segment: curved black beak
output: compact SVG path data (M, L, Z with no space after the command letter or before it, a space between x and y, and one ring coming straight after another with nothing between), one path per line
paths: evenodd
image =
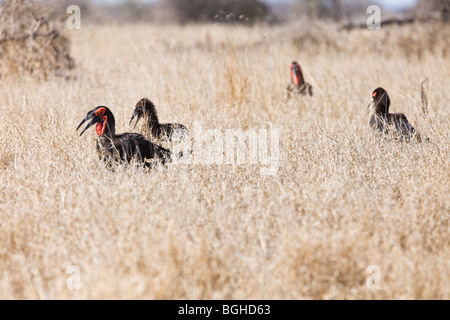
M80 123L77 128L76 131L87 121L91 119L92 119L85 128L80 134L80 136L89 128L102 120L99 116L95 115L95 111L89 111L86 116Z
M141 118L143 114L143 112L141 108L135 108L134 112L130 120L129 124L131 125L134 118L137 117L135 125L134 124L133 129L137 124Z

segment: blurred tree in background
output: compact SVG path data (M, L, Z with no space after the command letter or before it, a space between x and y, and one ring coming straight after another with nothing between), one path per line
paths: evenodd
M293 5L292 12L298 17L305 16L312 19L323 19L332 20L336 22L339 22L344 19L348 20L356 16L365 16L366 14L367 7L374 3L373 1L365 0L354 1L350 0L296 0Z
M175 11L180 23L213 21L224 22L245 22L252 23L264 21L269 17L269 8L265 3L259 0L218 0L214 1L206 0L167 0L169 4Z
M293 3L292 12L296 17L305 16L314 19L326 19L338 22L344 19L350 20L356 17L366 16L366 11L368 7L374 3L374 1L366 0L298 0ZM403 19L402 17L407 16L417 18L421 20L437 19L441 19L445 21L450 21L450 0L418 0L415 6L401 10L397 10L393 11L383 7L383 12L391 16L394 15L399 16L399 20Z
M144 22L163 23L218 22L225 23L236 23L251 24L263 22L279 22L298 19L303 17L341 22L367 18L367 8L375 2L374 0L295 0L291 1L241 0L158 0L154 1L134 0L108 1L72 0L40 0L35 3L45 4L46 8L54 8L49 13L49 18L61 18L61 13L65 13L66 8L70 5L76 5L80 7L83 21L89 24L108 23L114 22L119 23L140 23ZM392 11L382 7L383 15L416 17L422 20L441 18L446 21L450 21L450 0L417 0L417 4L413 7L399 11ZM55 13L52 17L51 12Z
M414 10L417 16L422 17L426 17L432 14L440 14L440 18L448 23L450 20L450 0L419 0Z

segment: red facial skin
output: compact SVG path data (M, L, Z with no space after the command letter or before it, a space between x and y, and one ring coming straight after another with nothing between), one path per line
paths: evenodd
M300 86L302 77L301 71L298 65L291 64L291 77L292 81L297 87ZM298 68L295 68L296 67Z
M97 123L96 128L96 132L98 135L99 136L103 135L106 128L107 120L107 116L104 116L106 109L104 108L99 108L95 113L95 115L101 117L102 121L102 122Z
M106 117L107 119L106 115L103 119L105 121L97 123L96 127L96 131L98 135L99 136L103 135L106 127Z

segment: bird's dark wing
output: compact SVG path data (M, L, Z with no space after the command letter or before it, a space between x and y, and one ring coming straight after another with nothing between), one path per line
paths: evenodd
M158 137L160 138L165 136L166 137L171 141L172 141L172 137L176 134L181 137L190 135L188 129L184 125L177 123L167 123L165 124L161 124L159 128Z
M128 161L128 162L135 158L139 161L143 161L153 159L158 159L163 163L166 161L170 160L171 153L170 151L155 144L145 139L143 135L135 133L124 133L117 135L114 139L114 145L120 155L121 159Z
M415 130L409 122L405 115L402 113L397 113L395 114L391 114L391 122L393 121L397 130L401 132L403 134L411 134L415 133Z
M390 123L394 122L396 130L403 136L407 138L407 139L412 136L416 136L419 141L420 139L420 135L414 128L410 123L407 118L403 113L398 113L394 114L390 114Z

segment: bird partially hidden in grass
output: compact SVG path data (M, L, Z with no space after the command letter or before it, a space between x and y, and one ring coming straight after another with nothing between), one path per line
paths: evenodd
M372 101L367 107L372 107L373 113L370 119L369 123L372 128L377 131L384 134L393 133L400 140L409 142L412 138L419 142L423 141L420 135L414 128L403 113L389 113L390 101L389 95L387 93L383 88L379 87L372 92Z
M160 123L158 117L157 112L155 106L152 101L146 98L142 98L142 99L138 101L136 105L132 116L130 120L130 126L136 116L136 122L134 126L136 126L139 121L143 118L144 125L149 132L152 137L156 139L160 139L164 138L172 141L175 135L182 137L189 136L189 132L187 128L183 124L175 123Z
M136 117L136 121L133 127L134 128L142 118L143 119L139 132L143 134L148 139L164 146L172 150L176 160L184 156L187 159L191 153L191 146L192 142L190 138L190 134L185 125L177 123L160 123L158 117L157 111L153 102L146 98L143 98L137 102L132 116L130 120L130 126Z
M115 129L115 119L110 109L105 106L98 106L87 113L87 114L77 127L77 131L85 122L91 120L80 134L80 136L89 128L94 125L98 136L97 141L97 149L100 158L108 163L123 161L130 162L134 159L145 166L150 167L156 163L164 164L166 162L171 160L171 153L170 151L151 142L142 135L137 133L126 133L116 134Z
M295 93L297 94L313 96L313 89L311 85L305 81L301 68L298 62L297 61L293 61L290 66L290 73L291 83L287 86L288 96L290 96L290 93Z

